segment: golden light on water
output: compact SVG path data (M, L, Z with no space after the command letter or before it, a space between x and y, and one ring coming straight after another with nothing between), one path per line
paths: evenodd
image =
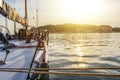
M78 68L86 68L87 66L86 62L85 64L86 59L82 56L84 56L84 52L82 51L80 46L77 44L75 49L74 50L75 53L73 53L77 56L73 56L71 60L69 61L75 62L76 61L80 63L71 65L72 67L76 68L80 67Z
M79 44L76 49L76 51L78 54L78 56L82 57L83 55L83 51L82 53L80 46L79 48Z

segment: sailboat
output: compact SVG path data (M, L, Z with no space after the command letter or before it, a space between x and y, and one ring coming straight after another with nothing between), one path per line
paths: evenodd
M3 42L5 41L1 39L0 48L1 46L0 57L0 69L1 71L3 70L4 72L0 72L0 79L5 80L34 80L36 79L43 80L45 76L47 76L49 75L35 74L33 69L31 68L48 68L49 66L47 60L47 52L48 36L48 32L47 32L44 30L40 30L37 28L33 28L35 29L28 30L29 24L28 24L27 7L27 0L25 0L25 17L23 18L10 6L3 0L0 0L0 14L5 17L15 22L17 22L23 25L24 27L24 29L20 29L16 35L16 31L13 32L15 32L14 36L12 36L10 40L5 36L4 35L0 36L0 38L3 37L9 43ZM16 68L23 69L29 69L26 71L16 71ZM34 33L36 29L38 33L36 37L34 34ZM6 27L1 25L1 27L3 27L9 31ZM12 69L12 71L6 70L8 68ZM37 39L33 39L33 34L34 36ZM10 35L10 36L12 35L8 34L6 35ZM43 71L45 70L40 70ZM24 73L19 73L22 72Z
M119 66L118 68L62 68L50 69L48 63L47 58L48 60L47 53L47 48L49 36L47 31L46 30L42 30L38 28L32 28L29 30L28 31L29 23L27 13L27 0L25 0L25 16L24 18L19 15L16 11L3 0L0 0L0 14L9 19L15 22L17 22L23 25L24 27L24 29L20 29L16 35L16 27L14 27L14 36L12 36L10 40L8 40L9 38L9 29L5 26L0 25L0 27L2 27L6 29L8 33L7 35L8 37L6 37L3 35L0 36L1 37L3 38L0 43L0 50L1 48L0 55L0 80L49 80L49 74L65 75L76 76L97 76L116 77L120 77L120 74L100 74L92 73L94 74L88 73L78 73L78 74L70 72L70 73L52 72L48 72L48 70L120 70ZM37 32L36 36L33 36L35 31L36 32ZM35 40L33 39L34 37L35 39ZM5 41L7 42L4 42Z

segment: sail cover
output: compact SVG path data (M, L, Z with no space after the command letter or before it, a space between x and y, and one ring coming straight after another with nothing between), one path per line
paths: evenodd
M2 7L2 0L0 0L0 7Z
M5 17L6 17L11 20L15 21L21 24L26 26L27 24L28 26L28 22L27 19L26 19L22 17L11 7L4 1L2 0L0 0L0 14L1 14Z

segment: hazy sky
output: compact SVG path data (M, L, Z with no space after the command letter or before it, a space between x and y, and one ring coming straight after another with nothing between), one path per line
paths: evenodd
M38 7L37 5L38 10L39 20L39 25L52 24L70 23L85 24L93 24L97 25L104 24L112 25L114 27L120 27L120 0L31 0L27 0L28 2L28 11L29 21L30 25L35 25L36 23L36 1L37 1ZM5 0L7 3L13 7L15 7L18 13L24 17L24 0ZM1 15L0 17L1 17L0 21L4 21ZM12 24L10 20L8 24ZM0 24L4 24L3 25L5 24L1 23Z
M39 16L40 24L52 24L67 23L90 24L108 24L114 26L120 26L120 15L119 17L120 11L120 0L39 0L40 7L39 8Z

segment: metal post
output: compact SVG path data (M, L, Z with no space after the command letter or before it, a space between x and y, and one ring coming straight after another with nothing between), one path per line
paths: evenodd
M5 26L8 27L7 17L5 17Z
M14 35L16 35L16 21L14 19ZM14 9L15 11L15 8Z
M14 21L14 35L16 35L16 21Z
M4 59L4 64L6 60L8 55L10 52L10 51L6 49L6 55Z

